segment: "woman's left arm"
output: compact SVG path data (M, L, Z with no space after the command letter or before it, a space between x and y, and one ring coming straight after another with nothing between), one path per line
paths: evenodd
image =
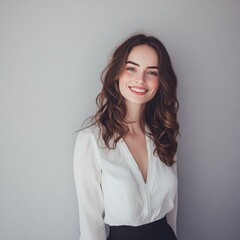
M176 237L177 235L177 217L178 201L178 191L177 189L176 194L174 200L174 207L167 215L167 220L169 224L172 228L175 233ZM173 166L172 166L176 175L177 178L177 155L175 155L174 160L175 162Z

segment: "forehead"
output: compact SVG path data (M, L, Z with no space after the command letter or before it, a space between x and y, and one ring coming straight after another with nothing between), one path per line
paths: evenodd
M158 57L155 49L145 44L144 45L140 45L133 47L128 56L127 61L132 61L139 64L141 66L157 66L158 64Z

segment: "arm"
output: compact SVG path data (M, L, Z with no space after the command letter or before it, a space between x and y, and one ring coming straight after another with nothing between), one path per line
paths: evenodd
M177 189L176 195L174 199L174 207L167 215L167 220L169 224L175 233L176 237L177 235L177 216L178 200L178 191ZM173 166L175 174L176 174L176 178L177 176L177 162L175 162ZM177 160L177 156L175 155L174 159L175 161Z
M76 141L74 153L73 165L74 171L74 177L78 201L79 208L80 236L80 240L106 240L106 235L105 226L102 215L104 210L103 205L103 197L100 184L101 184L101 171L98 164L97 155L97 147L94 143L92 139L90 134L82 131L78 135Z

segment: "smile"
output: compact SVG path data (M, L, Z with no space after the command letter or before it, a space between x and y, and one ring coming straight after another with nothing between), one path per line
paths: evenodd
M139 94L143 94L147 92L149 90L144 89L144 88L130 87L129 87L132 92Z

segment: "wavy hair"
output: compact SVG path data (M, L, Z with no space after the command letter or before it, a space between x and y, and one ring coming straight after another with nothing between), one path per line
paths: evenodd
M142 116L141 129L154 141L155 145L154 154L157 154L161 161L163 161L167 166L171 166L174 162L174 157L176 153L178 144L176 139L179 133L179 125L177 121L177 112L179 105L176 95L177 79L173 69L169 55L163 44L156 38L152 36L147 36L143 34L137 34L129 38L116 48L109 63L102 73L101 79L102 83L102 89L96 99L97 106L100 108L92 119L94 124L99 125L100 133L107 147L111 149L115 148L118 141L128 133L127 123L130 123L125 119L126 113L126 107L124 99L119 90L118 82L126 63L129 54L133 47L145 44L155 49L158 57L159 83L159 88L153 99L146 103ZM151 132L146 132L144 125L145 123L150 131Z

